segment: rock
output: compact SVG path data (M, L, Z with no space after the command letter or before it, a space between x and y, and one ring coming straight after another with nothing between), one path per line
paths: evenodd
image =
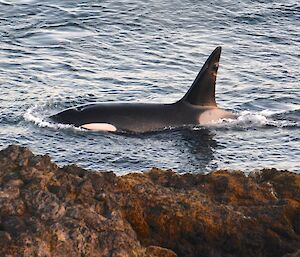
M177 255L172 251L168 249L156 246L150 246L146 248L146 255L156 257L176 257Z
M0 244L2 247L9 243L11 240L11 236L8 232L2 231L0 231Z
M0 256L82 256L177 257L232 257L239 256L294 257L299 256L300 242L300 175L273 169L265 169L246 176L241 172L216 171L206 175L197 175L189 174L179 175L169 170L165 171L155 168L145 173L134 173L119 177L110 172L97 172L87 171L75 165L60 168L46 156L35 155L25 147L10 146L0 152Z
M300 235L300 209L299 211L294 217L294 222L293 224L295 233L298 233L296 234Z
M11 216L3 218L1 223L3 230L7 232L11 235L13 236L17 236L22 233L26 231L26 226L24 223L23 219L20 218L16 216Z
M15 199L19 197L20 193L20 192L19 188L11 187L13 188L9 187L5 187L1 190L0 188L0 198L4 198Z
M300 250L293 253L290 253L283 256L284 257L300 257Z

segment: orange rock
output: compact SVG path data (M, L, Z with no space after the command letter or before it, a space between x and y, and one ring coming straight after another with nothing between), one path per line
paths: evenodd
M216 171L206 175L198 174L189 174L179 175L169 170L165 171L155 168L145 173L133 173L123 176L118 176L110 172L90 172L73 165L61 168L51 162L50 157L34 155L28 149L17 146L10 146L0 152L0 256L107 256L172 257L179 256L190 257L213 256L232 257L237 256L254 257L267 256L265 257L297 256L300 245L300 175L273 169L266 169L246 176L241 172Z

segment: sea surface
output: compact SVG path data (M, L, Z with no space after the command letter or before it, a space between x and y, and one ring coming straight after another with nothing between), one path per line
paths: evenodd
M226 0L154 1L127 0L117 1L68 0L34 1L0 0L0 147L4 148L10 144L19 144L30 147L35 153L48 154L60 165L75 163L89 169L112 171L121 174L132 171L143 171L153 167L170 168L180 172L204 173L216 169L240 169L247 172L262 168L273 167L300 173L300 3L295 0L244 0L230 1ZM240 115L236 121L221 121L209 127L198 126L172 129L143 134L129 134L97 133L49 123L47 116L73 106L96 102L127 102L172 103L181 98L189 88L206 59L215 47L219 45L223 47L216 89L216 97L219 106Z

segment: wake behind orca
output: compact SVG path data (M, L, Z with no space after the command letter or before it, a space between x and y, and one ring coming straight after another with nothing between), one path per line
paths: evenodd
M180 100L174 103L168 104L132 103L104 103L83 105L68 109L50 117L51 120L62 124L67 124L95 131L116 131L140 133L160 130L166 128L173 127L181 127L187 125L208 125L221 119L226 118L235 118L235 115L218 108L215 98L215 86L221 51L221 47L217 47L208 58L188 91Z

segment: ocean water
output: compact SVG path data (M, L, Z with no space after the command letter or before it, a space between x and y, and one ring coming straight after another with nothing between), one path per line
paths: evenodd
M270 167L300 172L300 9L300 5L294 0L275 0L201 1L138 1L46 0L0 0L0 147L3 148L10 144L19 144L30 147L35 153L48 154L60 165L75 163L85 168L99 170L111 170L121 174L125 172L146 170L153 166L173 169L179 172L190 172L201 173L217 169L240 169L247 172L261 168ZM222 121L210 127L197 126L181 129L171 129L138 135L88 132L71 127L47 123L48 116L69 107L94 102L142 102L171 103L181 98L188 89L211 51L220 44L223 48L216 89L216 96L219 106L239 114L237 121Z

